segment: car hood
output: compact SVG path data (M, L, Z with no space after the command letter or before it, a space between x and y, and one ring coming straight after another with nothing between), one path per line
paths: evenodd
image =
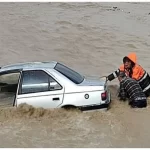
M88 77L84 79L82 83L78 84L81 86L104 86L105 82L106 81L98 78L96 78Z

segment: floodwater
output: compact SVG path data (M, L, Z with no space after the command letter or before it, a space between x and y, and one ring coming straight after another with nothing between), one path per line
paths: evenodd
M141 65L150 73L150 67L149 62L150 54L149 50L150 42L150 3L50 3L0 3L0 64L1 66L13 63L32 61L58 61L78 71L83 74L90 76L100 76L107 75L118 68L122 62L122 58L130 52L136 52L138 57L138 63ZM107 111L81 112L77 110L72 110L68 111L63 109L59 109L45 110L41 108L36 109L31 106L24 104L16 108L0 107L0 147L34 147L38 148L47 147L55 148L64 147L76 148L88 147L92 148L97 147L150 147L150 116L150 101L148 107L143 109L131 109L126 102L121 102L116 99L118 81L116 80L109 83L112 94L112 103L110 109ZM5 96L1 94L1 101L5 101Z

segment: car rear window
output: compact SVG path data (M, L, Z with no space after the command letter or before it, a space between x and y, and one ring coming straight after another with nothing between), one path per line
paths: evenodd
M76 84L79 84L83 82L84 78L84 77L75 71L59 63L58 62L54 69L58 71L58 72L62 74Z

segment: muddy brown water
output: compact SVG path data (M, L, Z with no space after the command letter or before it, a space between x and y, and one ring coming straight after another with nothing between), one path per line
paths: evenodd
M150 73L150 67L149 62L150 54L149 50L150 42L150 3L0 3L0 66L17 62L36 61L48 61L55 60L65 64L81 73L90 76L103 76L117 69L122 62L122 57L133 51L137 53L139 63ZM112 102L110 109L108 111L82 112L75 110L68 111L63 109L59 109L45 110L41 108L36 109L31 106L24 104L16 108L5 107L1 106L0 111L0 147L58 147L92 147L150 147L150 112L149 103L147 108L141 109L131 109L126 102L121 102L117 100L116 95L118 80L111 82ZM9 99L6 99L5 95L1 95L1 101L9 103Z

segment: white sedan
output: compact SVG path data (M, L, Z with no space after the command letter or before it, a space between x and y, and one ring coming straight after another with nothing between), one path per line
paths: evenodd
M29 62L27 63L22 63L6 66L1 67L0 72L0 81L1 93L7 93L7 95L11 93L13 96L13 98L5 100L5 102L8 105L17 106L22 103L26 103L35 107L52 108L78 108L83 111L86 110L92 110L104 108L108 108L111 101L110 94L107 85L107 81L100 79L89 79L81 75L75 71L58 62ZM2 99L0 102L1 103Z

